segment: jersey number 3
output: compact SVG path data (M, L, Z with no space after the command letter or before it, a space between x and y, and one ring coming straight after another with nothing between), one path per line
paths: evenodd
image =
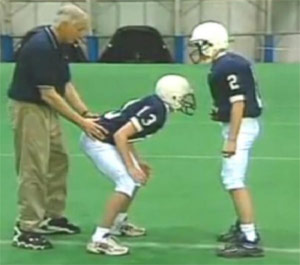
M142 118L141 117L141 122L143 126L149 126L155 122L157 121L157 119L156 115L152 114L149 114L148 117ZM144 106L137 114L138 117L142 116L143 113L149 109L151 108L148 106Z

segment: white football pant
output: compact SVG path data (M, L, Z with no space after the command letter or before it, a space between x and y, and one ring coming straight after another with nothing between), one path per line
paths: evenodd
M93 162L99 171L110 178L115 184L115 191L127 194L130 197L132 197L135 191L140 184L133 179L129 174L125 165L116 147L113 145L96 140L92 139L83 133L80 139L80 144L81 148L84 152ZM132 157L136 166L138 167L138 163L132 153Z
M235 155L228 158L223 158L222 169L221 174L222 180L224 187L228 190L244 188L245 186L245 181L249 159L249 156L254 142L258 135L260 130L259 125L258 119L254 118L243 118L237 140L237 146ZM222 134L225 141L228 137L229 129L229 123L222 123Z

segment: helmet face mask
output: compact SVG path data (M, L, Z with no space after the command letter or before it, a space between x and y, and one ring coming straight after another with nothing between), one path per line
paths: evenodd
M196 108L196 102L195 95L192 93L190 93L183 96L180 102L181 104L181 106L179 110L180 111L183 113L187 115L193 115Z
M190 42L189 45L191 47L191 51L189 54L189 56L191 60L194 64L197 64L201 62L209 62L211 57L213 57L209 55L213 52L212 51L213 45L206 40L201 40L194 42Z

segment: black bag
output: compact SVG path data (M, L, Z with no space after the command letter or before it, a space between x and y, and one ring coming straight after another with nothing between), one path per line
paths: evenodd
M87 59L83 51L80 46L76 41L75 43L71 44L66 44L68 43L61 44L62 52L63 54L69 62L87 62ZM19 54L25 44L32 36L48 27L51 27L48 25L44 25L42 26L38 26L34 28L27 32L18 45L16 50L15 53L15 59L17 62Z
M99 62L104 63L173 63L173 59L160 34L156 29L148 26L128 26L119 28L113 36L106 48L99 59Z

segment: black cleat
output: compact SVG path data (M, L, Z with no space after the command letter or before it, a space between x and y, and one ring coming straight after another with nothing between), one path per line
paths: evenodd
M25 231L21 230L18 224L17 224L14 229L14 233L12 245L16 247L27 249L36 250L44 250L53 248L53 247L50 241L42 235L34 232Z
M236 241L228 243L221 249L217 251L217 255L221 257L228 258L237 258L258 257L263 257L264 253L263 249L259 244L260 239L259 237L253 242L249 241L246 239L244 234L240 233L239 232L239 236Z
M223 243L231 242L235 241L239 235L240 231L240 222L238 221L236 221L236 223L230 226L229 230L226 232L222 234L221 234L217 237L217 241L220 242L225 242Z
M37 232L43 234L77 234L81 232L81 231L80 227L76 225L69 222L67 218L63 217L59 217L61 218L46 218L41 224Z

